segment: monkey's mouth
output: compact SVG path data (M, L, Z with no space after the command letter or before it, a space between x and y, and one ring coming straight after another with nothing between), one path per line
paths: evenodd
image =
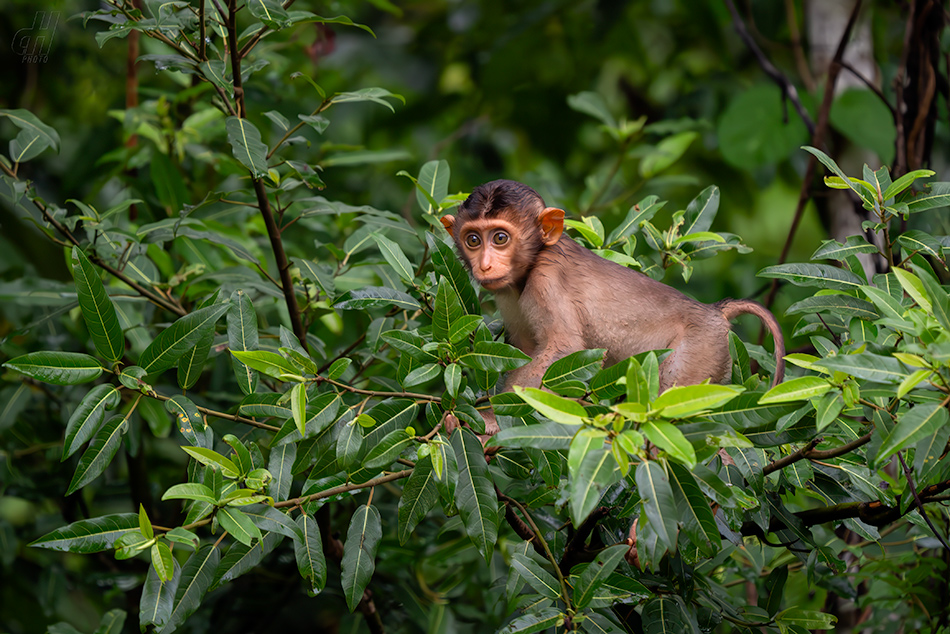
M480 279L478 280L479 284L484 288L489 291L493 291L506 286L506 281L504 277L498 277L500 278Z

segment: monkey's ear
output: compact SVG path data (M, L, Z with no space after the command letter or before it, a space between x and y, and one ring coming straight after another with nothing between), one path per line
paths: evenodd
M544 243L549 246L555 244L559 239L563 231L565 212L559 208L547 207L541 213L539 219L539 225Z
M450 236L455 237L454 233L454 229L456 218L452 215L446 215L439 219L443 225L448 232Z

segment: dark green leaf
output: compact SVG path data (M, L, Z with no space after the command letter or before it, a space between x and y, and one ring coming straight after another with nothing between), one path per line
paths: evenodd
M527 582L534 590L546 598L551 599L557 599L560 595L559 585L557 580L530 557L519 553L513 553L511 560L512 566Z
M116 540L127 533L139 531L139 519L136 513L119 514L107 515L87 520L81 520L55 530L41 537L28 545L32 547L45 548L58 551L86 554L104 551L112 548Z
M374 287L368 286L360 289L348 291L335 299L334 308L340 310L360 310L388 306L395 306L401 309L414 310L420 307L419 302L408 294L386 287Z
M708 500L703 494L695 479L688 469L676 463L667 463L670 486L677 506L677 514L687 536L700 550L708 556L712 556L720 550L721 546L720 534Z
M68 495L83 487L101 474L111 462L119 448L123 436L128 429L127 418L123 416L114 416L106 422L98 432L82 456L66 493Z
M522 447L531 447L544 450L561 450L568 449L572 439L580 428L580 424L566 424L554 422L546 422L544 423L513 427L501 431L488 440L487 446Z
M621 472L608 447L603 447L586 453L583 458L570 483L570 502L571 518L575 527L579 527L597 505L605 489L620 480Z
M41 351L19 356L3 364L3 366L43 382L59 385L75 385L92 381L102 374L103 369L98 360L88 355L80 353Z
M86 324L97 351L101 356L113 363L121 359L125 352L125 342L123 332L118 320L115 307L100 278L97 270L78 247L74 246L72 251L73 275L76 285L79 304Z
M318 525L313 516L302 514L295 520L303 535L302 539L295 541L295 556L299 572L302 577L310 580L312 592L316 593L321 592L325 585L327 572L321 537Z
M782 279L788 281L797 286L825 288L841 290L856 290L865 284L864 280L847 270L824 264L814 264L796 263L771 266L764 268L757 273L759 277Z
M262 535L258 527L254 525L246 514L238 508L227 506L219 509L216 518L222 528L228 531L230 535L242 543L246 545L250 546L253 539L261 539Z
M71 415L66 428L62 460L64 460L73 454L84 443L94 436L99 429L104 418L105 411L114 407L119 403L120 390L112 385L102 384L94 387L86 394Z
M214 324L229 309L229 303L222 303L199 309L181 318L159 334L143 352L139 359L139 365L149 374L160 372L172 367L185 355L188 350L195 346L202 335L205 328Z
M591 602L598 590L613 572L629 549L626 544L620 544L603 549L593 561L584 570L574 588L574 602L578 609L586 608Z
M266 155L269 149L261 140L260 132L253 124L246 119L232 116L227 118L226 125L228 140L231 146L234 157L249 170L256 180L267 175L268 169Z
M163 634L169 634L174 631L199 607L204 596L213 581L216 569L220 560L220 552L216 546L210 545L205 545L191 556L183 566L174 599L171 613L168 618L165 627L159 631Z
M235 351L257 350L258 343L257 315L249 296L243 290L235 290L231 296L231 304L227 314L228 345L230 350ZM259 378L257 372L235 358L232 363L239 388L245 395L254 393L257 388Z
M161 580L154 569L150 568L147 573L140 600L139 624L142 628L151 625L159 629L169 620L173 607L174 597L180 582L182 570L177 561L173 560L173 571L170 579L166 581Z
M502 342L486 341L477 341L474 346L473 352L462 355L458 360L463 365L482 370L498 372L508 372L529 362L531 358L515 347Z
M676 502L667 476L662 467L656 461L645 461L638 465L635 472L635 477L644 511L652 527L663 546L670 552L675 551L677 539L677 517Z
M490 474L484 457L482 445L474 434L464 429L459 429L452 435L451 442L458 464L458 480L455 491L456 501L466 532L473 541L479 552L489 561L497 536L498 514L497 500Z
M341 582L347 604L351 612L356 608L375 570L375 559L382 535L379 511L371 505L360 505L353 515L348 529L341 566Z

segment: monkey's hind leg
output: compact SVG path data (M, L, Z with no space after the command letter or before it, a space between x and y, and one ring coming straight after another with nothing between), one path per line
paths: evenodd
M659 388L661 393L674 386L682 386L698 384L709 378L714 383L722 383L728 375L731 365L731 360L728 349L727 337L724 333L720 336L697 336L685 337L671 346L673 350L660 366Z

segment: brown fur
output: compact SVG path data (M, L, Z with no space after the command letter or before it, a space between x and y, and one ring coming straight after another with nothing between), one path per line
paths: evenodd
M704 304L642 274L602 258L563 235L563 210L547 207L535 190L514 181L498 180L479 186L459 208L458 217L446 216L441 220L453 237L462 260L478 282L495 294L511 343L533 358L530 363L509 373L506 385L539 386L545 370L557 359L582 349L605 348L608 365L645 351L668 348L673 351L660 365L660 388L700 383L707 378L719 384L727 379L731 364L728 348L729 320L743 313L754 314L764 322L774 337L776 362L773 386L784 377L784 345L780 326L768 310L753 301L727 299L711 305ZM510 235L501 246L491 240L499 231ZM475 248L465 242L474 233Z

